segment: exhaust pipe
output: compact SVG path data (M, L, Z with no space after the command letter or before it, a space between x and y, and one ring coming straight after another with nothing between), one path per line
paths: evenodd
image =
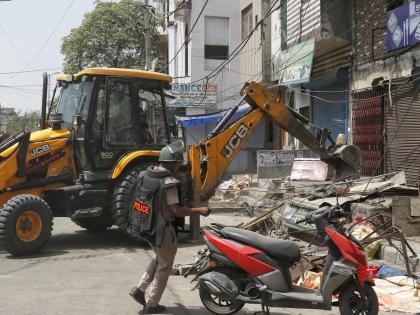
M217 297L222 299L231 301L235 299L239 294L239 290L236 284L228 277L224 273L214 272L207 273L201 276L199 280L201 285L205 285L211 294L215 295Z
M48 126L47 119L46 121L47 105L47 97L49 80L48 79L48 75L45 71L43 74L43 83L42 98L41 117L40 125L40 129L46 129Z

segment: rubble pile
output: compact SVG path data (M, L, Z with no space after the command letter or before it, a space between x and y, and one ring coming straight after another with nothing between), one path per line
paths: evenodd
M402 227L394 225L393 205L396 197L403 196L418 198L418 188L406 185L404 172L335 183L327 181L322 182L294 181L289 178L283 178L260 181L255 186L256 180L249 176L227 181L220 185L212 201L212 208L219 202L231 202L236 204L239 209L255 217L241 227L271 237L289 239L298 242L302 252L302 260L290 269L294 283L307 288L318 289L326 256L326 249L316 245L322 245L322 240L316 237L315 227L309 223L295 224L309 212L326 205L339 205L349 214L347 223L353 236L362 243L370 260L377 259L383 242L386 241L398 251L405 261L406 272L397 276L380 273L376 288L383 310L409 312L420 309L419 291L420 281L413 275L419 263L419 259L405 238ZM414 301L410 306L403 302L408 300Z

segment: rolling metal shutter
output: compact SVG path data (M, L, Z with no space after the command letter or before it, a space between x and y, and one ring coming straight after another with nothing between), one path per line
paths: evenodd
M383 140L384 116L383 112L384 104L384 91L381 89L374 90L370 89L365 91L357 92L352 94L352 125L353 144L360 148L362 156L361 175L372 176L384 173L383 172Z
M330 128L333 139L336 139L337 135L341 133L343 134L347 134L347 114L348 96L347 92L338 93L334 92L327 93L325 92L313 92L312 105L313 123L322 128ZM323 88L326 91L341 91L346 90L346 84L336 84Z
M386 106L385 110L386 120L386 142L389 151L386 157L386 163L387 171L397 171L404 170L409 184L415 184L419 182L420 172L420 99L419 95L420 89L419 82L404 81L392 86L392 103L385 96Z

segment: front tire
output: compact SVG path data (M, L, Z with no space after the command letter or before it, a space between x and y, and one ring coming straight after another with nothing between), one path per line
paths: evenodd
M373 315L377 315L379 311L379 306L378 299L376 293L372 287L366 283L363 288L363 291L368 301L367 306L365 306L359 292L356 288L354 284L352 284L347 287L340 293L339 298L339 309L341 315L351 315L358 314Z
M199 294L201 301L207 310L208 310L214 314L223 315L228 315L237 313L241 310L245 303L240 301L229 301L221 299L211 294L208 289L206 285L200 283L199 290Z
M39 252L46 243L52 233L53 218L51 210L47 203L42 198L29 194L23 194L11 198L4 206L0 213L0 244L10 253L15 256L21 256L33 254Z
M133 205L135 196L135 190L139 173L145 169L152 164L144 164L142 165L137 165L130 169L124 174L119 182L114 189L112 207L112 216L114 224L118 226L127 236L134 240L138 242L143 242L143 240L137 237L130 232L128 228L129 212Z

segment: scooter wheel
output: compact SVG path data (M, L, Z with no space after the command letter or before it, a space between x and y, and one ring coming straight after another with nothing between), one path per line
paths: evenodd
M215 296L209 292L208 288L204 285L200 285L199 290L199 295L202 302L206 309L214 314L223 315L228 315L237 313L241 310L245 303L238 301L230 301L224 300Z
M365 284L363 288L364 293L366 296L368 301L367 305L364 304L359 292L356 288L354 284L351 284L342 291L339 296L339 306L340 314L343 315L364 314L369 315L377 315L379 310L378 299L376 293L373 288L369 284Z

